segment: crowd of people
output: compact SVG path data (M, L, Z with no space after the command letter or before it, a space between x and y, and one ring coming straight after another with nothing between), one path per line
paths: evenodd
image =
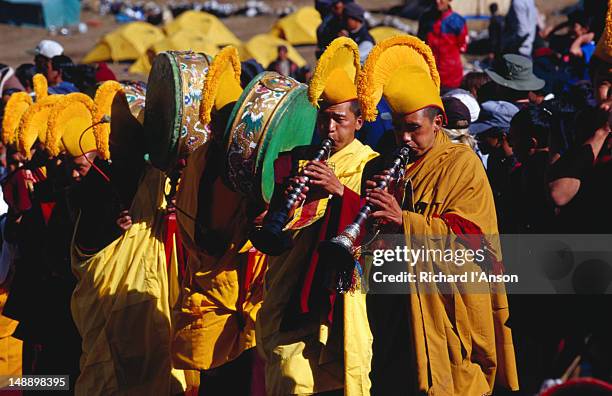
M512 0L506 17L492 4L488 39L478 63L484 70L466 72L465 53L470 51L468 24L448 0L431 0L420 16L417 36L402 35L377 42L369 32L365 9L353 0L315 1L321 16L314 69L300 69L288 56L288 48L279 46L277 59L265 67L273 77L261 77L264 68L255 61L240 62L237 49L228 45L211 59L196 114L209 133L208 141L161 172L151 158L140 113L114 115L123 86L107 65L75 65L58 42L43 39L34 50L33 64L0 67L2 146L0 173L4 205L0 223L0 375L69 375L71 394L385 395L603 395L612 392L612 300L606 292L612 282L610 262L598 269L598 283L566 295L512 295L492 283L484 294L412 290L405 294L365 294L363 279L368 272L366 254L345 260L319 249L327 239L342 233L366 202L379 235L401 235L408 246L416 236L454 236L472 248L487 247L487 269L470 262L466 269L500 274L518 264L504 260L502 249L488 238L495 235L610 234L612 190L612 6L586 0L559 25L539 29L535 0ZM272 125L296 132L309 125L310 113L314 125L313 144L278 154L273 166L273 193L266 203L258 190L247 190L263 176L252 172L253 153L260 149L259 138ZM243 97L276 100L299 84L294 78L307 84L308 108L285 111L286 102L258 112L259 101L241 103ZM401 146L409 149L409 159L395 176L387 164ZM281 220L283 238L270 248L266 227ZM226 133L240 133L236 149L242 160L229 159ZM325 160L313 160L326 138L332 140ZM428 259L419 264L419 269L441 269L440 263ZM142 99L143 114L167 110L146 109ZM392 174L397 180L383 188ZM443 248L447 238L435 241Z

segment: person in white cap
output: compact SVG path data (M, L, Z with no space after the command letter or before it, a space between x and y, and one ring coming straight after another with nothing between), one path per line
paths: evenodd
M51 40L41 40L38 44L33 51L35 56L34 57L34 61L37 71L38 72L43 74L48 80L48 75L52 68L51 59L56 56L64 54L64 48L58 42Z

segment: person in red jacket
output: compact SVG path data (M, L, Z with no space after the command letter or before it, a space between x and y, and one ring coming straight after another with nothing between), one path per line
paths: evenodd
M418 37L427 43L432 49L440 76L441 82L441 91L445 91L459 87L461 83L463 75L463 68L460 54L466 50L467 44L467 26L464 18L452 10L450 6L451 0L431 0L433 4L431 8L422 15L419 21Z

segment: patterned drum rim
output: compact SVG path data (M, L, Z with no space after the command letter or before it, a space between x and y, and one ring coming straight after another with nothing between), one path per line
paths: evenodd
M261 170L263 160L268 145L273 135L270 131L276 118L284 114L276 111L292 100L301 89L305 90L306 86L293 79L274 72L264 72L255 77L244 90L238 102L240 106L235 106L230 117L231 123L228 123L225 133L227 156L227 180L231 189L248 195L261 193L261 180L255 177Z
M202 89L212 58L206 54L189 51L166 51L157 55L152 72L149 77L147 101L149 102L156 100L152 96L158 94L158 88L154 86L155 78L159 79L160 76L152 76L156 69L155 64L160 57L166 61L171 71L172 85L174 92L174 118L171 122L170 130L158 131L163 126L157 125L161 121L159 115L154 115L156 111L169 111L164 109L154 109L150 105L145 107L145 127L158 133L149 133L149 149L153 165L164 171L170 171L181 158L185 158L203 144L211 138L209 126L201 126L199 118L199 108L202 95ZM159 137L170 147L159 147ZM153 118L151 122L146 121Z
M143 120L140 118L141 114L144 116L144 112L146 100L146 83L139 81L121 81L121 84L131 113L141 124Z

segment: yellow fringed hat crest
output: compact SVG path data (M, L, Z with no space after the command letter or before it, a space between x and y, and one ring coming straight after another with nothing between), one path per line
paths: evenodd
M370 53L364 65L358 81L358 94L364 117L367 121L375 121L377 113L377 105L383 95L389 104L393 112L397 114L409 114L429 106L437 107L444 110L439 92L440 88L440 79L431 49L421 40L413 36L397 36L385 40L376 45Z
M21 121L21 119L30 106L33 104L31 96L24 92L16 92L11 95L5 107L4 114L2 121L2 140L5 145L12 145L16 143L16 133Z
M110 121L112 105L116 94L123 91L122 85L116 81L110 80L104 83L97 89L94 100L94 125L93 130L96 142L97 149L102 159L106 160L110 159L110 151L109 144L111 129Z
M46 140L46 147L48 151L52 156L56 156L63 152L65 152L72 157L77 157L97 149L95 137L93 132L94 116L94 101L88 96L81 93L72 93L62 97L62 99L56 103L48 120L48 128Z
M36 101L41 100L48 96L48 83L46 77L42 74L38 73L33 76L33 89L36 97Z
M315 107L319 107L319 101L321 100L328 104L337 104L358 99L356 83L360 70L360 58L358 46L352 39L345 37L339 37L332 41L321 56L315 68L312 79L309 84L308 94L309 100Z
M216 55L208 69L202 91L202 100L200 104L200 121L205 125L211 123L211 114L213 107L218 111L227 105L238 100L242 92L242 88L240 84L241 68L238 50L232 46L225 47Z
M38 100L31 106L30 106L21 119L20 127L18 127L16 141L18 150L29 159L31 159L31 149L37 140L46 145L46 140L48 123L48 119L54 107L61 99L65 95L50 95Z
M606 18L606 23L604 31L602 36L598 41L594 55L607 63L612 63L612 0L609 0Z

